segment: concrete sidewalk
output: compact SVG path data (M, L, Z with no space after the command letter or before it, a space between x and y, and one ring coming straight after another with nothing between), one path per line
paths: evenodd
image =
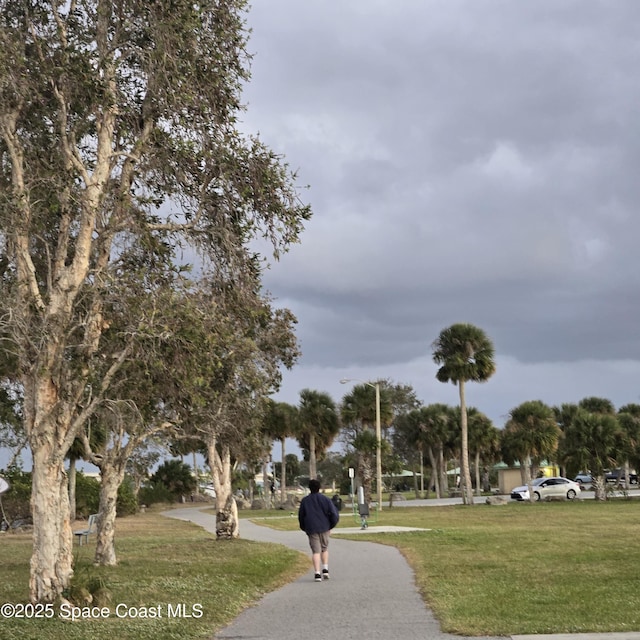
M294 582L267 595L254 607L247 609L230 625L215 636L214 640L297 640L308 637L317 637L326 640L364 639L369 640L460 640L464 637L444 633L416 589L412 570L398 550L390 546L340 539L339 535L333 535L330 545L330 581L315 583L309 559L309 572ZM306 535L302 531L288 532L278 531L241 520L241 537L245 539L282 544L310 556ZM526 636L513 636L513 640L640 640L640 633L612 633L608 634L569 634ZM193 522L215 533L215 517L192 507L164 512L166 516ZM385 527L369 527L370 534ZM477 640L494 640L484 635Z

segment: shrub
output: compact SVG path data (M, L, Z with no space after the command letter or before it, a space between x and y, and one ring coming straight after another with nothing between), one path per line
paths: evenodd
M141 488L138 497L139 504L151 505L157 503L170 503L175 501L175 497L167 487L161 483L151 483L147 486Z
M160 483L164 485L172 495L174 501L183 496L189 496L195 489L196 485L196 481L191 472L191 467L179 460L166 460L157 470L151 479L154 485Z
M76 516L80 518L87 518L90 514L97 513L99 509L99 502L100 482L95 478L84 475L81 470L76 473Z
M126 477L118 490L117 503L116 510L119 517L135 514L138 509L138 502L134 492L133 483L130 477Z
M7 523L3 526L14 526L19 523L25 521L30 522L31 516L30 502L31 492L31 473L23 471L16 467L12 467L6 471L3 471L2 476L9 482L10 486L8 491L0 497L4 514L0 513L0 524L6 519Z

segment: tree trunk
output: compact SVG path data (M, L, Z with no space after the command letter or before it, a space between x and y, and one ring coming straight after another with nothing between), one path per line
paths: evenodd
M529 495L529 500L534 502L534 495L532 482L531 467L531 458L527 458L521 462L521 468L524 474L524 479L523 484L528 487Z
M530 468L531 470L530 475L532 479L533 479L537 478L540 470L540 464L539 460L535 459L531 461Z
M101 479L99 509L99 514L97 524L97 542L94 563L101 566L114 566L117 562L114 540L115 536L115 530L117 499L117 492L124 479L124 465L118 465L105 461L101 468Z
M625 481L624 483L626 492L627 491L629 491L631 487L630 478L630 464L628 460L626 460L624 464L624 469Z
M592 485L594 490L594 500L605 501L606 499L606 483L605 479L604 474L600 474L593 477L593 481Z
M368 453L360 452L358 459L359 474L364 492L364 500L368 506L371 502L371 498L373 478L373 466L371 463L371 455Z
M475 467L476 489L476 495L480 497L482 492L481 480L480 465L480 453L478 450L475 455Z
M32 448L33 465L31 506L34 526L33 533L33 550L30 565L30 581L29 585L31 602L48 603L54 602L69 585L72 576L73 538L69 515L68 479L64 467L64 453L52 451L53 445L41 441L37 448Z
M226 495L224 505L221 501L218 503L224 506L219 507L216 514L216 535L218 539L231 539L239 537L238 516L237 505L233 496L230 492Z
M490 476L490 467L484 465L482 475L482 486L484 491L489 492L491 491Z
M442 494L441 485L438 468L439 467L438 462L432 448L428 446L428 454L431 466L432 466L432 478L434 482L435 488L435 494L438 499L442 498ZM428 486L427 491L427 496L430 489Z
M211 437L207 441L208 456L212 474L212 480L216 493L216 535L218 539L230 539L239 537L239 522L236 502L232 495L231 480L231 458L229 446L221 446L221 453L218 452L217 441L215 437Z
M74 522L76 519L76 479L77 475L76 470L76 463L77 461L75 457L70 457L68 476L69 493L70 515L70 522Z
M268 463L265 459L263 462L263 498L264 504L267 509L271 509L271 497L270 484L268 474Z
M315 439L315 435L312 430L309 434L309 473L310 479L317 479L317 467L316 454Z
M286 502L286 465L285 436L281 440L281 480L280 478L281 488L280 494L281 506Z
M439 479L439 495L437 495L438 499L444 497L444 494L448 488L448 483L447 466L445 462L444 453L444 446L440 443L438 450L438 464L437 471Z
M193 466L195 481L195 493L198 494L200 493L200 482L198 469L197 462L197 452L192 452L193 462Z
M133 493L136 499L137 502L139 495L139 494L142 484L143 479L142 475L136 474L133 478Z
M468 438L467 412L465 400L464 385L464 380L459 380L459 390L461 417L461 456L462 478L461 486L463 495L463 503L470 505L474 504L470 471L469 464Z

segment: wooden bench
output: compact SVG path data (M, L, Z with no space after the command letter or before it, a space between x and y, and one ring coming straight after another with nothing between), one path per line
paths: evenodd
M88 543L88 538L90 534L95 533L97 522L98 514L91 514L88 519L88 523L87 528L82 530L78 530L73 532L76 537L78 541L79 546L82 546L83 542Z

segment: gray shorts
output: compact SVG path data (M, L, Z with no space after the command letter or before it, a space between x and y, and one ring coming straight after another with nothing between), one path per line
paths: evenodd
M329 531L326 532L309 534L308 533L309 542L311 550L314 554L323 552L327 550L329 542L330 536Z

